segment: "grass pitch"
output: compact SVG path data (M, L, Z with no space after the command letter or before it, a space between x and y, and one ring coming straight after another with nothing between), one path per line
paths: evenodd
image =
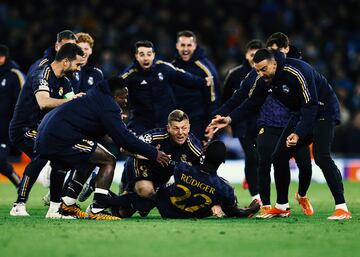
M16 192L13 186L8 183L0 183L0 257L41 256L55 257L59 256L72 257L84 256L88 257L117 256L165 257L182 256L206 257L217 256L264 256L268 257L277 256L299 257L324 256L360 256L360 183L352 183L346 182L345 189L348 205L353 214L352 221L329 221L325 219L334 211L334 204L327 185L312 183L308 193L316 213L312 218L304 216L294 197L298 184L292 184L290 191L290 204L292 208L292 214L290 218L282 218L267 220L245 219L223 219L209 218L201 220L162 220L155 209L147 218L141 218L137 214L132 218L119 221L60 220L48 220L44 218L47 208L42 205L41 197L48 191L37 183L34 187L27 207L31 217L24 218L9 216L12 201L16 199ZM240 207L250 203L249 193L236 186ZM86 203L81 206L86 209Z

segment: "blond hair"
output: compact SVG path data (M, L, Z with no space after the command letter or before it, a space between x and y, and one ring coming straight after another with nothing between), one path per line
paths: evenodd
M174 110L169 114L168 119L168 124L171 124L171 122L176 121L176 122L180 122L184 120L189 120L188 115L184 112L181 110L175 109L177 110Z
M88 33L80 32L76 34L77 38L76 43L88 43L92 49L94 45L94 40Z

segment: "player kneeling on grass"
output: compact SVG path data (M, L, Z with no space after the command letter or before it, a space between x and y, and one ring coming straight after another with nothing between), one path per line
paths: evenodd
M122 147L131 152L138 153L161 165L167 165L170 159L168 155L152 146L136 138L126 127L121 118L120 97L121 90L124 86L118 78L112 78L98 84L87 92L86 96L72 101L53 110L46 115L39 126L35 147L36 154L51 161L52 171L50 179L50 208L47 217L74 216L78 218L101 219L106 220L119 219L103 212L106 207L103 200L112 182L116 161L115 157L96 141L108 134L118 147ZM86 179L95 166L99 166L99 173L96 180L94 200L89 214L82 211L76 204L76 200ZM60 199L62 187L64 180L63 172L71 169L77 169L76 175L69 184L61 203ZM54 208L55 212L51 213Z
M190 165L184 161L176 164L174 170L174 183L159 188L156 195L156 206L163 218L202 218L214 215L220 217L223 211L227 217L250 217L257 213L260 207L258 201L254 200L248 208L238 208L234 190L227 181L217 175L217 168L225 161L226 151L225 144L217 140L210 143L206 150L203 162L199 165ZM113 215L121 216L124 209L130 208L134 208L141 211L143 199L133 192L129 194L115 197L108 197L108 204L114 206L113 211Z

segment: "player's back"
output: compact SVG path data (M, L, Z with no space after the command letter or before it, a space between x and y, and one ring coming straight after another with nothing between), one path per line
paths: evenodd
M200 218L212 216L211 207L218 204L232 205L235 201L234 189L224 180L215 174L209 174L201 170L199 166L191 166L185 163L180 163L175 166L174 176L175 182L170 185L159 189L157 195L157 207L162 217L169 218Z
M59 149L55 149L52 147L48 151L55 151L55 152L65 145L70 144L84 138L96 140L105 135L106 131L101 118L112 112L120 114L120 108L109 94L103 92L102 85L98 85L89 90L85 96L73 100L54 109L45 116L39 127L39 132L38 136L39 140L51 141L55 143Z

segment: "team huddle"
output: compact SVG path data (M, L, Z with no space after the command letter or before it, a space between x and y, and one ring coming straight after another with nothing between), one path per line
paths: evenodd
M55 45L47 50L42 58L35 62L30 68L23 86L21 79L15 80L13 102L8 105L15 105L12 117L7 117L6 135L1 156L1 168L18 188L18 196L10 212L11 216L30 216L25 207L31 189L44 166L51 162L49 208L45 218L70 219L118 220L132 216L136 212L145 217L155 206L163 218L252 217L263 219L291 216L288 195L290 180L289 159L295 157L299 170L299 186L296 198L306 216L314 216L314 210L306 194L311 182L311 164L309 144L313 143L315 162L322 170L335 201L335 212L327 218L331 220L350 219L351 215L346 205L341 175L330 155L330 148L333 138L335 125L339 123L339 104L336 96L326 79L301 58L299 51L290 45L286 35L279 32L270 36L265 46L260 40L253 40L247 43L244 63L230 71L225 79L221 105L220 100L220 80L214 65L206 58L203 49L198 46L195 34L190 31L180 31L177 35L177 54L172 63L156 59L153 43L147 40L135 42L135 58L133 64L118 76L105 79L100 69L96 68L91 59L94 41L89 34L66 30L58 33ZM218 139L217 132L231 124L234 137L238 137L245 153L245 174L252 200L248 207L239 208L234 190L228 182L217 175L217 170L226 159L226 146ZM6 160L8 141L31 158L20 182ZM105 146L109 141L128 154L122 175L120 195L110 191L117 159ZM270 170L273 163L277 197L274 207L270 202ZM94 191L93 202L84 212L76 202L81 198L87 197ZM128 104L129 113L128 123L124 123L122 109ZM13 75L14 68L7 59L8 73ZM91 176L90 185L84 187ZM169 184L171 176L175 180Z

